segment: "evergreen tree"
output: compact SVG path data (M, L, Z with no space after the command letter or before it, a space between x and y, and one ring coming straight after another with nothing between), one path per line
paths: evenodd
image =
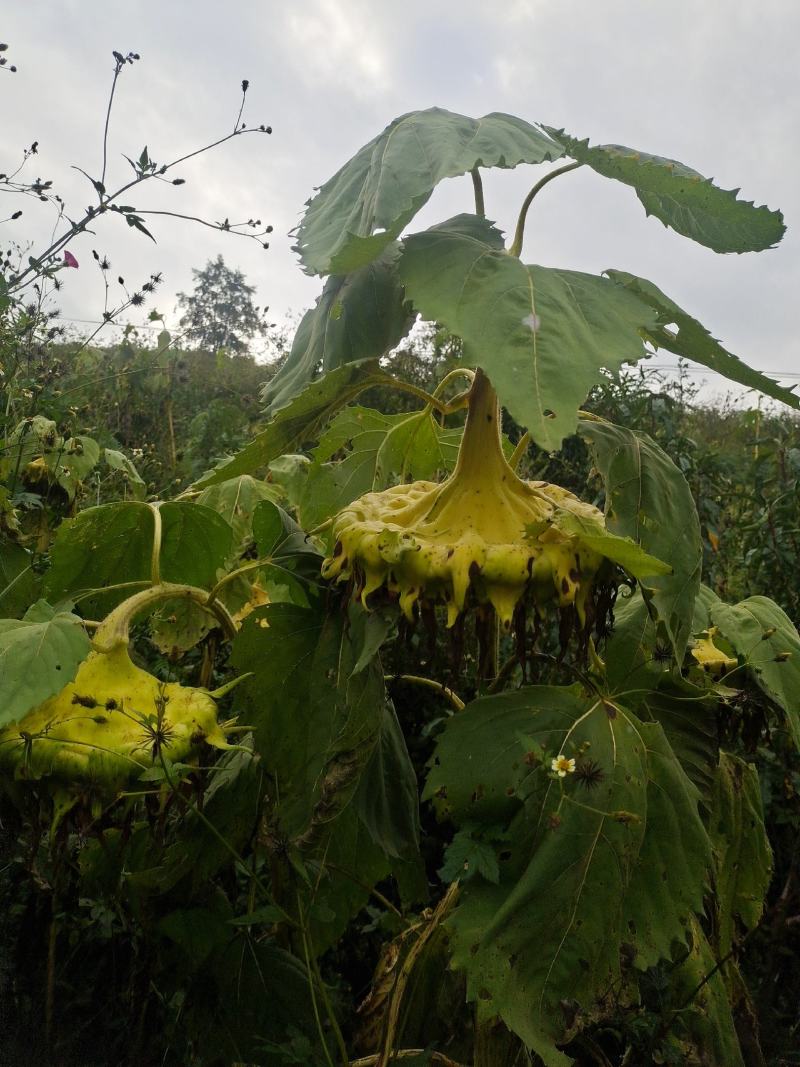
M249 342L256 336L264 334L269 328L263 317L267 309L262 309L253 303L255 288L246 284L242 271L229 268L220 254L215 260L209 260L205 269L192 271L195 281L194 291L190 294L178 293L178 304L186 311L179 322L186 330L186 339L201 348L213 352L223 348L231 354L247 353Z

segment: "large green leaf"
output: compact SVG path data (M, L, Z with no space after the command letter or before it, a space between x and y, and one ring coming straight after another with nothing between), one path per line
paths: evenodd
M233 644L231 663L237 669L253 673L236 690L247 711L243 716L254 728L256 746L275 789L274 817L283 833L295 838L315 825L321 830L348 802L379 737L384 698L383 676L379 661L373 657L363 670L356 670L364 639L364 613L353 609L350 615L325 615L317 607L302 608L292 604L273 603L251 613Z
M433 478L437 473L454 468L462 429L443 429L427 409L410 414L387 415L375 410L349 406L333 420L314 451L314 462L308 471L300 506L300 514L305 525L312 529L364 493L385 488L390 484L392 475L400 476L400 480ZM344 459L335 463L327 462L345 447L349 449Z
M309 385L274 416L265 428L239 453L205 474L195 483L195 488L203 489L243 474L250 474L282 455L296 451L304 445L317 440L322 430L333 415L362 392L372 386L395 383L390 376L381 371L377 360L369 360L347 364L327 374Z
M87 509L60 527L51 553L52 566L47 575L46 588L51 599L126 583L145 583L151 579L151 561L155 527L153 509L148 505L133 500ZM188 501L173 501L160 505L161 529L160 574L162 580L209 587L215 582L217 570L224 565L232 550L233 531L224 518L210 507ZM122 599L126 591L121 589L111 599Z
M160 507L162 526L160 565L161 578L165 581L209 587L215 583L218 569L222 568L233 551L233 530L223 516L211 508L195 502L178 500L164 503Z
M634 948L636 966L642 970L670 954L672 943L684 941L694 912L702 909L706 874L711 859L709 840L698 813L699 793L685 773L660 724L642 722L616 703L588 697L577 687L533 687L477 700L449 721L437 745L425 791L439 811L483 841L498 840L499 884L476 877L462 884L459 906L450 923L454 931L454 963L467 972L469 994L486 1018L497 1014L551 1066L568 1062L556 1048L604 1010L603 997L627 978L619 968L624 943ZM550 774L550 760L559 753L576 760L576 771L561 781Z
M637 296L656 313L655 325L645 328L643 337L657 348L663 348L677 355L694 361L746 387L755 389L794 408L800 408L800 396L750 367L723 347L699 322L684 311L651 282L622 271L607 270L608 277L626 291Z
M492 820L511 818L500 858L500 884L474 878L462 887L459 906L452 920L455 965L467 971L468 994L486 1017L498 1015L551 1066L569 1062L554 1046L568 1039L572 1024L565 1019L561 1002L576 1002L588 1018L595 1009L597 996L619 977L622 903L642 842L646 818L647 767L645 745L627 717L600 699L591 702L574 686L555 699L553 690L528 689L478 700L447 724L447 751L439 744L427 791L440 796L458 823L475 820L478 811ZM592 789L573 779L563 783L549 776L549 759L560 753L582 760L587 751L597 772Z
M416 774L407 749L402 729L392 704L388 700L384 705L378 742L363 772L353 801L353 805L375 844L387 855L396 858L412 855L417 852L420 832L418 788Z
M396 345L411 327L414 317L407 304L396 271L399 248L394 244L372 262L350 274L332 276L327 280L315 307L307 312L299 325L288 357L273 379L266 384L263 394L269 412L275 412L291 400L320 371L327 372L347 363L369 358L380 358Z
M492 113L478 120L437 108L403 114L358 152L310 200L298 231L297 249L309 274L343 274L354 270L373 260L396 237L424 204L440 180L466 173L476 166L513 168L521 163L535 164L561 157L564 149L537 127L507 114Z
M800 747L800 636L786 613L768 597L752 596L733 606L719 601L711 607L711 618L713 623L733 646L755 682L763 692L784 711L788 727L796 746Z
M143 502L127 501L86 509L75 518L62 523L58 530L51 552L52 565L46 576L45 589L51 600L75 593L126 582L144 582L150 578L151 559L154 530L153 514L149 506Z
M75 677L78 667L90 652L90 642L79 618L67 610L57 610L41 599L29 608L22 620L0 619L0 726L16 721L31 709L58 692Z
M745 931L754 928L760 920L772 872L772 854L764 823L758 774L755 767L728 753L722 753L717 771L709 829L715 852L714 895L716 952L720 958L728 955L738 940L738 929Z
M682 473L662 449L648 435L601 421L581 420L579 434L589 442L595 466L600 470L606 489L606 522L610 531L630 537L649 553L671 564L672 573L648 577L643 582L647 597L665 626L679 663L682 659L691 629L693 608L700 582L702 554L699 520L691 491Z
M656 325L653 310L608 279L579 272L524 265L503 250L500 234L489 222L476 216L460 216L406 239L399 271L415 307L428 319L441 322L463 339L466 361L484 367L503 404L540 447L550 451L559 448L564 437L575 431L578 409L591 388L602 379L601 368L616 369L645 355L640 332Z
M655 216L666 226L720 253L759 251L772 247L780 241L785 231L782 213L737 198L738 190L724 190L692 169L679 162L618 145L597 145L589 148L588 139L582 141L546 126L546 132L563 147L566 154L603 175L633 187L648 216Z

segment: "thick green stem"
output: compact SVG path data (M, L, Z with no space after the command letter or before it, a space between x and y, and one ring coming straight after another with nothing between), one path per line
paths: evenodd
M153 536L153 541L151 555L151 581L154 587L161 584L160 567L160 557L162 537L162 521L159 503L148 504L152 512L154 525Z
M476 214L481 217L485 217L485 208L484 195L482 181L478 167L476 166L471 171L471 175L473 184Z
M497 395L489 379L479 366L476 371L469 397L469 408L464 434L459 452L457 465L453 475L454 480L462 476L477 481L490 481L503 480L510 475L512 479L516 477L506 461L502 448L500 410Z

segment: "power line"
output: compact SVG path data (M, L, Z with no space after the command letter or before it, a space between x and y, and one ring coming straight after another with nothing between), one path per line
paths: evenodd
M669 371L674 373L705 374L707 373L716 374L722 377L727 377L722 372L701 366L680 367L669 365L647 364L646 362L642 365L650 370ZM787 372L779 370L764 370L757 373L773 376L777 378L792 379L800 380L800 373Z

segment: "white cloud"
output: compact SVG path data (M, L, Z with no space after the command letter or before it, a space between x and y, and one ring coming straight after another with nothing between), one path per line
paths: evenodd
M292 40L292 50L295 67L305 82L318 87L345 89L356 96L366 98L377 92L384 92L390 87L388 52L375 31L376 22L368 4L353 0L315 0L299 10L289 11L286 16L286 28Z

